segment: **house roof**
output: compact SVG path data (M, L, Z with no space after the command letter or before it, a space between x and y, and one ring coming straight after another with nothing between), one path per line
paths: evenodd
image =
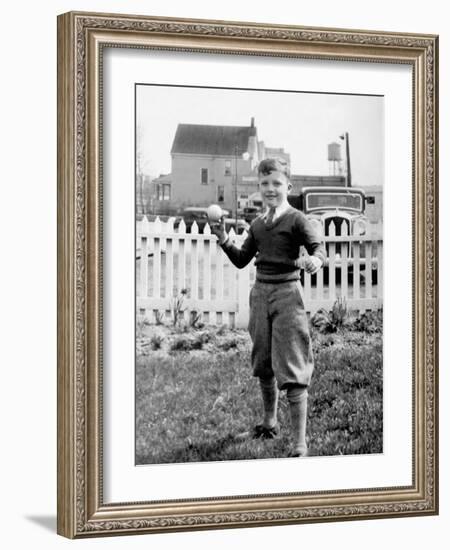
M159 174L161 175L153 179L153 182L156 183L170 183L172 179L172 175L170 174Z
M248 144L250 136L256 136L256 128L253 126L221 126L189 124L179 124L176 132L171 151L172 154L180 153L183 154L216 155L233 156L236 154L236 145L238 148L238 154L241 155L248 150Z

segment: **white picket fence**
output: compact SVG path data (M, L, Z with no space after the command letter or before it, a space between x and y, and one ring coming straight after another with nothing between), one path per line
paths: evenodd
M207 224L200 235L195 222L188 234L183 221L174 230L174 218L162 223L157 217L153 223L144 218L137 224L136 239L136 275L137 313L153 322L164 318L168 321L172 318L176 300L182 297L180 309L186 321L199 314L204 324L225 324L235 327L247 327L249 315L249 291L255 279L255 268L253 260L244 270L235 268L217 243L217 239ZM382 307L383 295L383 241L380 226L374 226L369 235L354 237L345 235L335 236L334 224L330 225L330 235L324 238L328 252L327 265L314 276L304 272L303 284L305 308L310 314L323 307L329 310L338 297L345 298L349 309L361 311L376 310ZM231 231L231 237L238 245L247 235L236 235Z

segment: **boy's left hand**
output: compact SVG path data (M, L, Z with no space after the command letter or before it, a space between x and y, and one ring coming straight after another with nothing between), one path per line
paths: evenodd
M311 256L306 259L305 264L305 270L310 274L314 274L318 272L322 266L322 262L318 257L314 256Z

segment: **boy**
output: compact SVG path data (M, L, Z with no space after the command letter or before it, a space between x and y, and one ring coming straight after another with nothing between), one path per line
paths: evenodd
M307 317L304 307L299 268L299 246L304 245L310 257L305 262L305 270L312 275L320 269L325 259L325 250L321 241L304 214L289 205L287 197L292 187L288 168L283 159L271 158L262 161L258 167L259 188L266 207L266 212L253 221L246 239L240 249L231 243L225 230L224 222L212 225L211 229L218 238L222 248L236 267L243 268L256 256L256 281L250 293L250 309L249 330L253 345L251 357L254 376L259 377L264 409L263 422L246 435L254 438L269 439L277 437L280 431L277 416L278 390L286 390L291 415L292 445L290 456L299 457L307 456L306 431L307 405L307 392L313 369L313 357Z

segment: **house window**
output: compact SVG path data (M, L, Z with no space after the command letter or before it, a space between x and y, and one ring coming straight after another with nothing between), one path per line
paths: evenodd
M217 191L217 200L220 204L220 202L224 202L224 187L223 185L219 185Z
M157 184L157 200L162 201L166 200L170 200L171 190L171 185L169 184Z
M225 176L230 176L231 174L231 160L226 160L225 163Z
M207 185L208 183L208 169L204 168L201 168L201 184L203 185Z

